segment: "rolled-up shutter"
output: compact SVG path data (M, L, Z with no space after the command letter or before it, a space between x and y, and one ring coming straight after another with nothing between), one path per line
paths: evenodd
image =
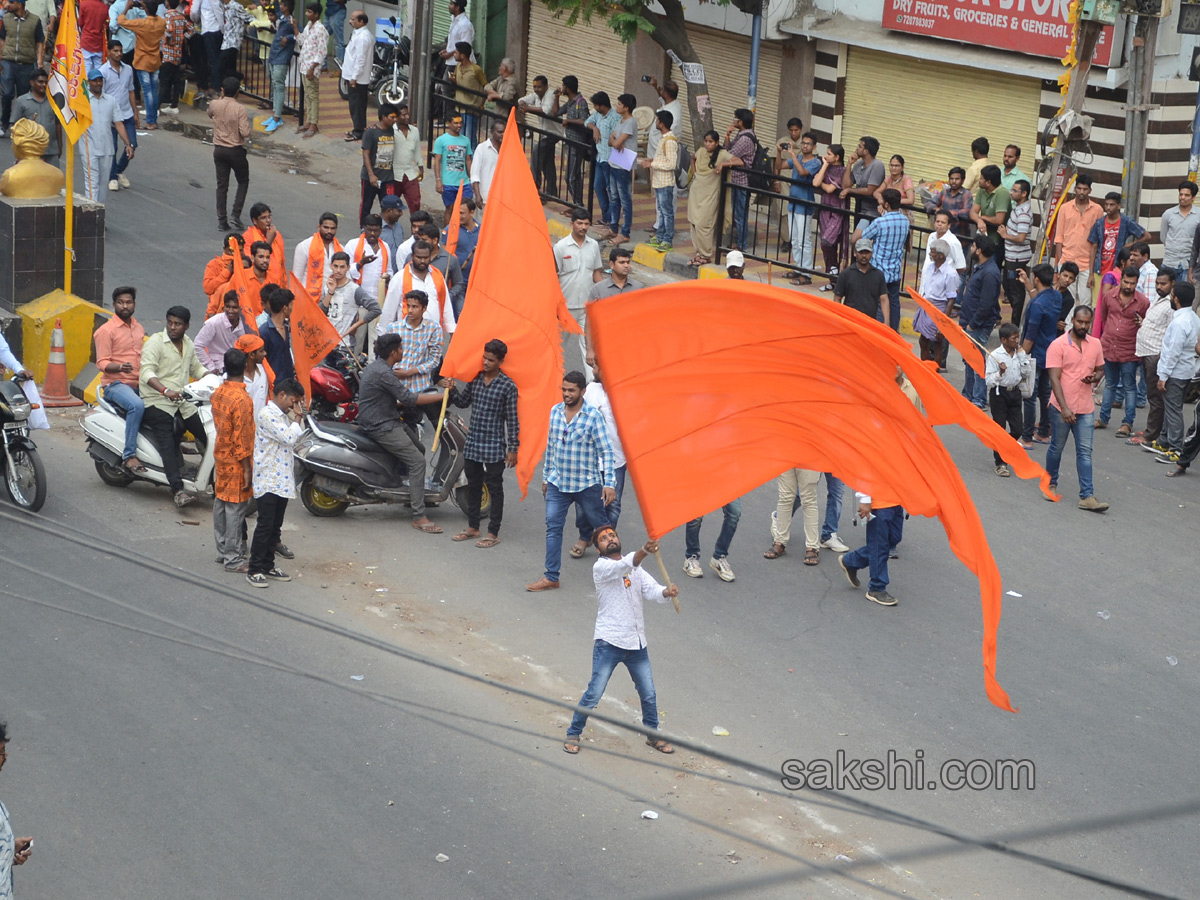
M617 96L624 92L627 48L597 14L590 24L580 20L573 25L566 25L567 13L557 19L544 4L535 0L530 5L526 91L532 89L532 78L545 74L552 89L560 85L562 76L570 74L578 78L580 91L586 99L599 90L606 92L614 104ZM575 54L566 51L571 47L581 50Z
M845 80L844 107L839 141L850 155L861 136L871 135L880 141L879 159L885 163L895 153L905 158L905 171L915 182L944 180L951 166L968 167L972 161L970 144L976 137L987 137L991 147L989 159L1000 166L1005 145L1012 143L1022 147L1021 170L1032 175L1041 99L1040 79L946 64L928 59L920 60L920 102L912 103L902 85L912 85L915 59L849 46Z

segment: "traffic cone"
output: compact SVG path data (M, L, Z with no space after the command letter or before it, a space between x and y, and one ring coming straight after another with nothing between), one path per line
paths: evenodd
M69 391L65 352L65 342L60 319L57 319L52 335L46 379L41 393L43 405L49 408L82 406L83 402L70 395Z

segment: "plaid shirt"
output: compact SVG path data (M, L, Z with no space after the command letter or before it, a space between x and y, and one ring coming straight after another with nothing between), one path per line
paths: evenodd
M458 408L471 406L473 410L464 450L464 457L475 462L490 463L502 461L506 453L517 453L519 446L519 423L517 411L518 390L511 378L501 371L490 384L486 384L482 371L461 391L456 387L451 391L451 399Z
M440 359L443 341L443 331L436 322L424 318L418 327L414 328L404 318L388 325L385 332L399 334L402 339L402 357L396 367L404 369L417 368L417 375L398 376L407 389L414 393L418 393L430 386L430 374Z
M742 160L744 166L731 168L730 182L742 186L748 186L748 177L747 170L753 166L757 145L757 138L753 129L744 129L738 133L726 148L730 154Z
M554 406L550 414L549 431L543 469L543 481L554 484L562 493L578 493L599 482L605 487L615 487L614 458L603 416L597 408L584 402L572 420L568 423L563 402Z
M905 247L910 227L907 217L899 211L890 211L871 221L862 232L862 237L874 240L874 249L871 262L883 273L885 280L890 283L900 281L905 253Z
M181 60L183 42L195 31L192 24L177 8L166 12L164 16L166 27L161 43L162 63L167 64L180 64Z
M953 195L948 186L934 195L932 202L925 208L932 213L944 208L951 213L951 229L957 235L969 235L971 228L969 217L974 201L974 195L964 188L960 190L957 196Z

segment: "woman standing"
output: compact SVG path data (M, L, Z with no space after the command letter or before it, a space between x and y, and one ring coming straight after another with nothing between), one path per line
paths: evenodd
M913 222L913 214L912 209L915 198L915 188L912 178L905 173L904 168L905 162L902 156L896 154L891 157L889 163L889 171L883 182L876 190L874 195L877 202L881 202L882 192L888 189L896 189L901 195L901 209L909 220L911 226Z
M690 225L692 242L696 252L690 261L691 265L700 265L711 262L715 254L716 219L722 182L721 173L723 169L743 165L742 161L721 147L719 136L715 130L709 130L703 137L704 152L699 152L694 156L692 164L692 179L688 196L687 215ZM732 219L732 205L727 203L724 212L725 221L722 226L722 231Z
M818 232L825 265L825 270L831 281L821 287L822 292L833 290L833 281L838 273L848 233L848 216L832 210L847 210L849 201L841 196L843 176L845 172L844 149L841 144L831 144L822 158L822 166L813 180L815 187L821 191L821 205L829 210L823 209L818 213Z

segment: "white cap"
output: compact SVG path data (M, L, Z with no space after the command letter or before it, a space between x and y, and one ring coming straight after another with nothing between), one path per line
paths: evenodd
M727 254L726 263L726 268L735 267L745 267L745 258L742 252L734 249Z

